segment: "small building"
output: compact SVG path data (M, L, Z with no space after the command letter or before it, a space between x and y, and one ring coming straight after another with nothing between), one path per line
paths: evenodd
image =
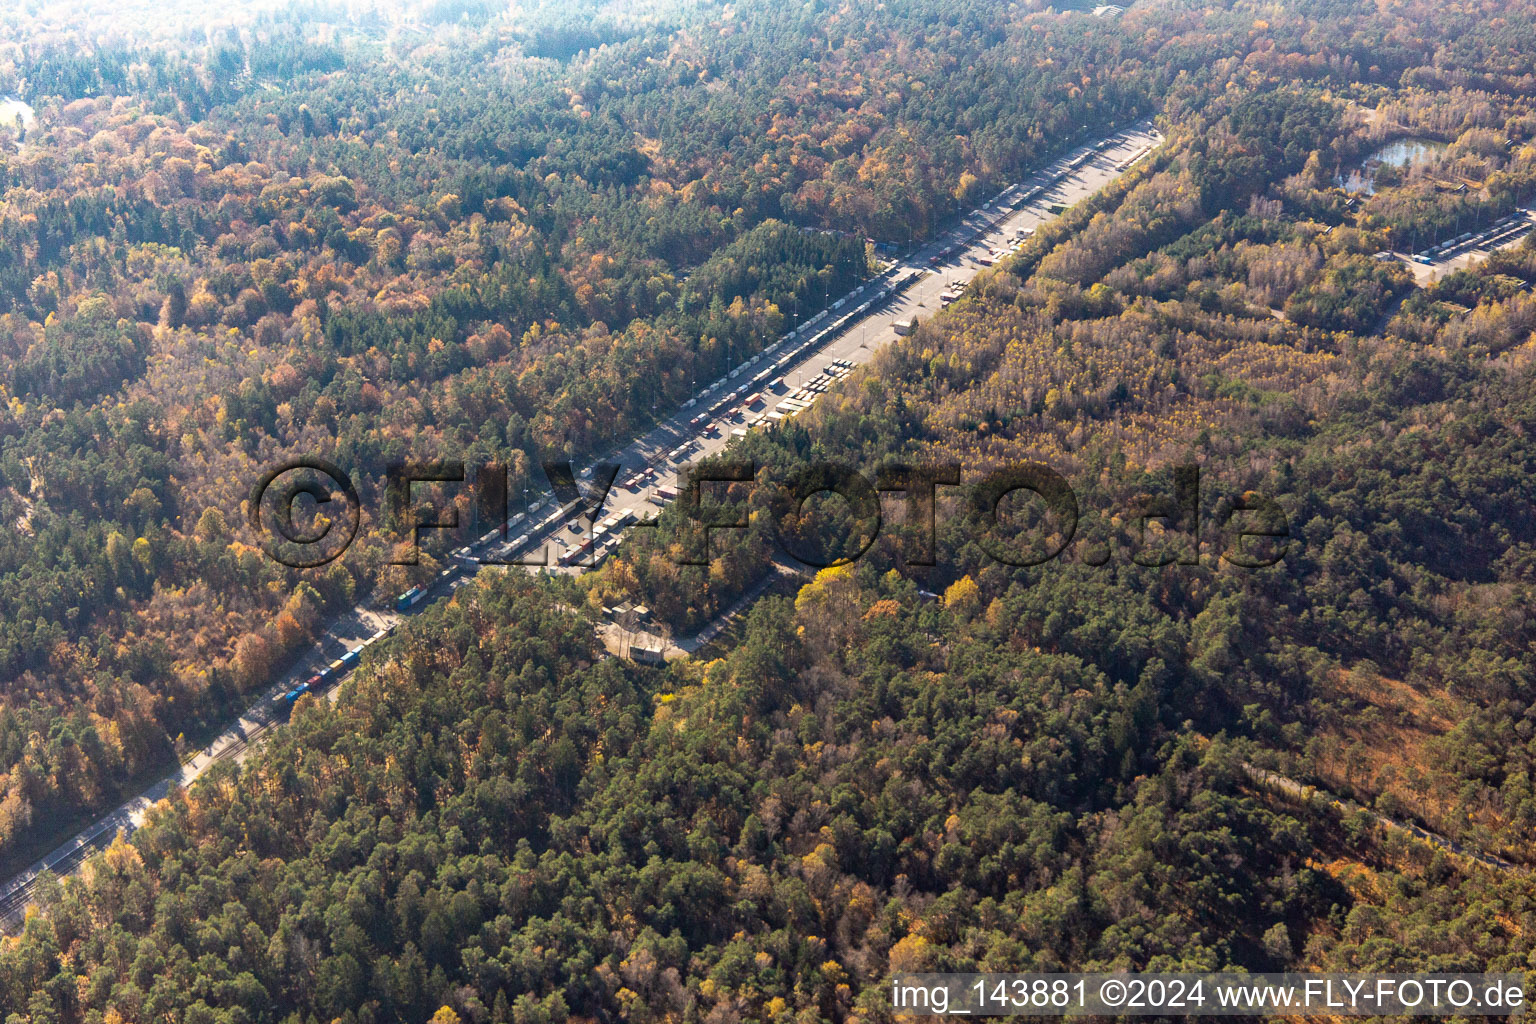
M629 659L638 664L654 666L662 666L665 662L664 652L660 649L637 644L631 644L628 649Z

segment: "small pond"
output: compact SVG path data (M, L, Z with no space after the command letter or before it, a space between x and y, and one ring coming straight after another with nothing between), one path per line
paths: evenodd
M0 96L0 124L7 128L15 128L19 122L22 134L30 127L34 119L34 110L30 105L19 99L8 96Z
M1421 163L1445 149L1447 144L1431 139L1409 137L1394 140L1381 146L1366 157L1359 166L1340 178L1339 182L1348 192L1374 194L1376 178L1383 167L1402 169Z

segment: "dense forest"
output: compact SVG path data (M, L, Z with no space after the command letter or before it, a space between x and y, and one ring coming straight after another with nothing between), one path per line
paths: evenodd
M289 724L244 763L214 769L69 879L46 881L19 937L0 940L0 1006L18 1021L875 1021L891 1019L882 983L892 970L1527 970L1536 951L1533 643L1536 246L1526 241L1421 289L1388 250L1408 250L1536 200L1536 9L1516 3L1190 7L1153 1L1111 18L1003 3L619 6L511 27L478 3L440 3L403 25L318 29L344 16L321 5L223 32L91 43L40 22L0 57L0 90L25 87L38 119L0 161L5 419L0 425L0 503L18 528L3 541L0 853L41 823L112 803L125 779L166 759L176 737L260 682L335 609L388 596L410 579L387 560L387 524L333 567L290 573L264 559L237 526L252 467L304 450L375 475L390 457L513 451L516 472L629 434L870 271L866 238L905 245L1092 125L1155 113L1169 141L794 420L735 445L759 479L721 492L749 519L707 565L683 565L692 530L682 509L578 579L489 573L373 650L334 702L302 697ZM597 608L631 598L679 633L708 622L765 572L784 538L837 553L858 528L835 499L783 526L780 487L801 465L829 459L862 469L958 462L968 482L998 465L1041 462L1071 482L1081 511L1070 545L1044 564L1009 565L960 490L941 499L933 565L912 565L920 527L893 498L881 539L858 560L808 573L700 655L652 669L609 656L593 635ZM1242 510L1263 498L1284 512L1284 557L1268 568L1243 567ZM1341 187L1350 168L1400 136L1441 142L1425 161L1379 174L1369 195ZM1415 840L1383 819L1418 824L1512 865L1497 870ZM1256 766L1359 803L1358 813L1259 786ZM1200 468L1193 516L1169 509L1187 466ZM1051 533L1013 508L1019 537Z
M357 602L385 602L414 579L390 561L398 531L375 519L385 466L402 457L508 461L517 495L544 460L599 452L678 406L693 390L843 293L870 271L867 237L900 243L925 236L971 198L1058 149L1062 134L1147 110L1136 76L1109 77L1120 34L1048 17L1037 26L1058 56L984 102L979 99L1036 41L1009 27L1022 14L1001 8L958 14L933 3L884 16L878 35L851 34L811 8L786 22L775 7L658 6L645 18L610 11L602 45L551 59L579 39L568 11L546 10L544 24L425 10L425 24L359 24L323 5L204 32L191 10L153 36L21 20L0 52L0 92L23 91L38 112L24 136L0 144L0 514L16 526L0 543L0 863L16 863L84 812L114 806L132 781L166 766L195 737L304 650L326 617ZM248 489L267 467L296 454L343 465L364 488L364 529L345 560L303 578L266 559L243 526ZM956 118L977 118L987 105L1011 109L957 145ZM931 36L901 72L885 66L895 44ZM1056 87L1063 69L1083 79L1065 98Z

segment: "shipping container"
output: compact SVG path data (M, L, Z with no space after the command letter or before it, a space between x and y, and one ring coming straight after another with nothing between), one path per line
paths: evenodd
M274 698L273 702L284 706L291 707L301 695L311 691L309 683L303 683L290 690Z
M589 538L570 551L562 558L562 562L568 566L576 563L590 553L593 547L593 541Z

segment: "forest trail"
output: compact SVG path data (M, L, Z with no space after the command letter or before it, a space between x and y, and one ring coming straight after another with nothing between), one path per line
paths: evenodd
M1256 784L1293 800L1309 802L1320 798L1343 814L1363 812L1383 827L1403 833L1437 848L1488 867L1507 872L1528 872L1528 868L1481 851L1471 849L1451 839L1410 822L1399 821L1350 800L1338 797L1318 787L1303 784L1287 776L1242 761L1243 772Z

